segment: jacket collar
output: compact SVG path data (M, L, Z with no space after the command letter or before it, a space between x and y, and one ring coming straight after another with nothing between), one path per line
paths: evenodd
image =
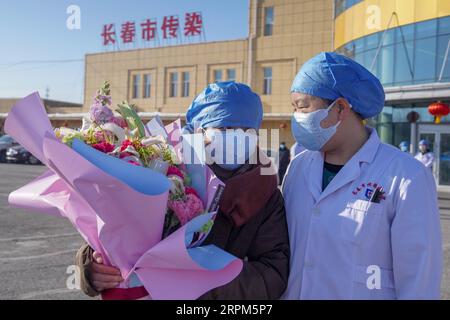
M380 145L380 141L376 130L372 128L366 127L369 132L369 138L360 149L344 166L326 188L322 193L322 179L323 173L324 157L322 152L316 152L311 158L310 168L314 178L309 179L308 186L316 202L319 202L342 187L355 180L361 175L361 163L372 163Z

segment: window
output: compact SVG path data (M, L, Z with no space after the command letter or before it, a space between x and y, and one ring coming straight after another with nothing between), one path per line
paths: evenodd
M190 79L190 75L189 72L183 72L182 75L183 82L182 95L183 97L187 97L189 96L190 82L189 84Z
M236 73L235 69L227 69L227 81L235 81L236 79Z
M264 84L263 93L266 95L270 95L272 92L272 68L270 67L265 67L263 71L264 73Z
M393 71L394 73L394 45L384 46L380 50L378 59L379 65L379 72L378 76L380 80L383 85L392 85L394 80L393 78L394 76Z
M402 42L404 37L405 41L410 41L414 40L414 24L408 24L410 25L406 25L399 27L395 28L395 34L396 32L395 41L398 42Z
M416 40L415 44L414 59L414 73L415 83L425 82L428 80L434 80L436 73L436 38L426 38L424 39Z
M264 22L264 36L271 36L273 33L273 26L274 8L272 7L265 7L264 10Z
M170 73L170 97L175 97L177 96L178 82L178 73Z
M410 41L405 43L401 42L395 44L395 53L394 74L395 78L394 80L396 85L411 83L413 79L412 71L413 65L413 61L414 61L413 57L414 49L413 43L414 42Z
M450 32L450 16L447 17L438 19L438 34L449 34Z
M141 76L139 75L134 75L133 78L133 87L132 98L135 99L139 98L140 86Z
M380 32L373 34L365 37L365 48L366 50L378 48L380 39Z
M443 80L447 81L450 80L450 54L448 54L447 59L444 63L444 60L447 48L450 44L450 35L442 35L437 38L438 43L437 46L438 46L437 51L437 71L436 78L439 79L442 71L442 77L441 81ZM444 65L444 69L442 69L443 67Z
M145 74L144 77L144 98L150 98L151 96L151 75L149 74Z
M437 19L432 19L434 20L429 20L415 24L416 32L415 38L418 39L436 36L437 32Z
M396 30L399 28L394 28L396 29L390 29L384 32L383 31L383 35L381 37L383 40L383 44L381 45L385 46L393 44L395 41ZM384 34L384 40L383 37L383 36Z
M218 82L222 81L222 70L214 70L214 82Z

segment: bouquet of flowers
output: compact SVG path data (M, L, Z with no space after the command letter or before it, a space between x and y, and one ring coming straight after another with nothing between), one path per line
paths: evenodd
M67 128L55 128L55 136L70 147L74 139L78 139L99 151L137 166L141 166L158 171L167 176L170 183L169 198L163 233L163 238L205 211L203 204L196 190L192 187L189 175L184 168L173 146L161 135L152 136L135 111L135 106L129 105L126 101L119 104L115 115L111 108L111 95L109 82L105 82L95 97L89 113L89 117L84 117L82 127L79 131Z
M11 110L5 122L5 130L50 169L32 182L10 194L9 201L12 205L53 215L66 217L93 249L101 253L106 263L119 268L125 281L118 286L118 295L107 295L113 298L136 286L143 287L152 299L195 299L207 291L227 283L236 277L242 269L242 261L213 245L201 245L213 225L223 184L205 164L184 164L177 152L181 137L179 120L158 130L165 135L153 135L138 116L133 106L125 102L120 104L115 112L111 109L110 85L106 82L96 95L88 117L84 118L81 130L63 128L53 129L38 94L34 93L18 102Z

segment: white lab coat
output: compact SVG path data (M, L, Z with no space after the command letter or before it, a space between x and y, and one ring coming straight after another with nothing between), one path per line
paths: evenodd
M297 155L306 150L304 147L296 142L291 146L290 151L290 158L291 160Z
M442 251L440 221L435 183L430 171L408 154L402 152L392 146L381 143L375 130L368 128L371 137L343 168L322 193L323 156L321 152L306 151L296 157L291 163L282 187L285 203L289 232L291 251L290 275L287 289L283 296L284 299L439 299L442 265ZM383 186L386 198L379 203L369 202L374 185Z
M420 152L418 152L415 157L418 160L425 165L425 167L432 169L433 167L434 159L434 155L432 152L428 152L424 154L423 154Z

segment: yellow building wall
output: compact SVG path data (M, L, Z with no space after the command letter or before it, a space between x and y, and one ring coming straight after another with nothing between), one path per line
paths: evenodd
M293 79L303 63L322 51L331 51L333 47L333 31L334 23L333 0L250 0L249 5L249 39L174 46L126 51L92 54L86 55L85 90L84 110L88 110L95 92L101 85L104 80L110 80L114 104L127 100L138 105L139 111L184 114L194 97L209 83L214 82L214 70L221 70L226 78L226 69L235 68L237 81L249 84L256 93L261 94L265 115L278 114L275 120L264 120L264 126L280 130L280 139L290 144L294 143L289 128L292 111L290 99L290 89ZM151 98L132 99L132 82L134 74L151 74L152 80ZM274 7L274 18L273 35L264 36L264 7ZM183 71L190 71L190 93L188 97L180 97L181 89L181 75ZM272 67L272 94L265 95L263 90L264 86L263 68ZM179 72L178 97L169 97L170 72Z
M255 91L261 95L265 112L290 114L292 110L290 99L290 89L293 79L303 63L322 51L332 51L333 27L333 1L325 0L308 1L304 0L264 0L257 3L253 0L250 7L250 34L256 34L254 61L253 68L254 81L252 83ZM274 17L273 36L264 36L264 7L274 7ZM272 93L268 95L263 95L263 67L272 66ZM253 20L255 16L255 5L257 20L255 25Z
M336 49L349 42L367 35L388 29L404 25L442 17L450 15L450 0L365 0L351 7L339 15L335 20L334 47ZM397 12L398 22L394 17L389 26L389 22L393 12Z
M113 105L125 100L138 105L139 111L173 113L184 113L194 98L207 84L211 77L210 70L236 67L236 81L245 82L245 74L243 70L246 64L247 40L229 41L195 44L157 48L94 54L86 54L85 93L84 109L88 110L96 91L106 79L111 82ZM180 74L184 71L188 71L190 75L190 88L188 97L181 97L182 78ZM176 97L169 97L170 80L169 76L171 72L178 72L178 88ZM141 75L140 99L132 99L132 81L135 74ZM143 84L143 74L151 74L151 98L142 98Z

